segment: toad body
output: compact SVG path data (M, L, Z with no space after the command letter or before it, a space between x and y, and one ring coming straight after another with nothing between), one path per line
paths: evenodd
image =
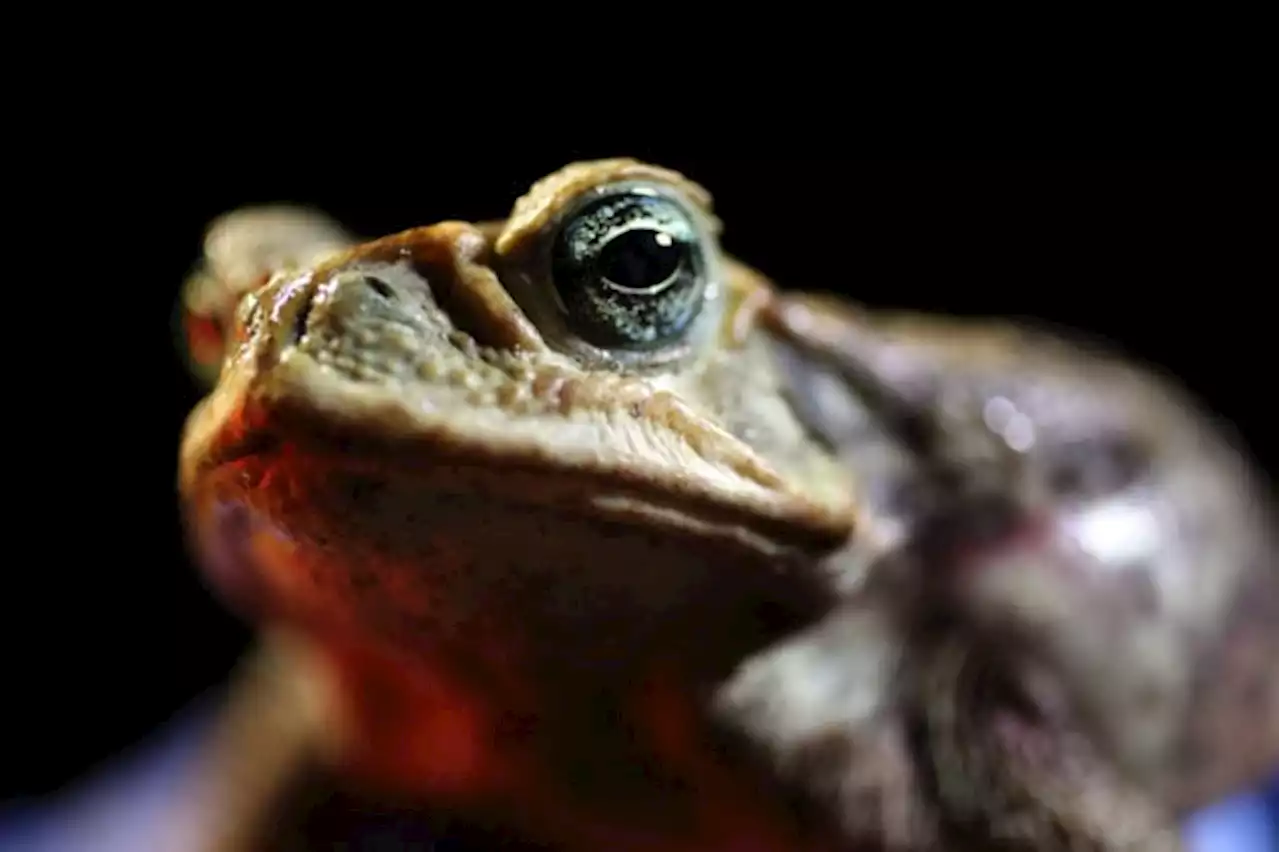
M786 293L720 250L708 193L679 174L629 159L573 164L535 184L502 222L445 222L362 243L316 214L282 208L233 212L211 228L205 262L186 290L190 355L213 389L188 419L179 482L193 544L213 585L266 636L210 749L199 844L223 850L325 848L438 814L493 827L534 847L573 850L1100 849L1177 849L1176 816L1273 768L1276 755L1275 544L1270 495L1212 422L1165 381L1091 347L1012 325L874 312L830 297Z

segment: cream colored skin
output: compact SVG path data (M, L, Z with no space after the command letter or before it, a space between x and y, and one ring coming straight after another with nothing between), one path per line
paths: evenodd
M568 169L533 188L502 227L448 222L363 245L316 268L285 271L240 302L218 384L190 418L183 445L180 482L195 542L211 578L229 598L265 621L321 634L361 632L416 658L443 657L447 668L468 673L492 669L492 681L528 680L549 695L535 739L559 744L602 722L597 693L621 693L657 661L676 660L693 686L719 683L738 661L829 606L830 595L805 568L850 538L854 517L851 475L812 441L782 398L766 339L754 331L770 290L757 275L718 256L702 190L669 172L624 161ZM706 263L705 302L687 332L644 354L592 347L551 312L543 259L546 239L583 196L621 181L661 190L687 211ZM620 743L603 742L592 750L622 766ZM775 624L759 624L755 612L768 608ZM493 669L495 655L513 671ZM304 462L281 461L286 449Z
M487 665L475 647L504 646L537 681L555 684L571 716L582 682L626 681L650 655L685 655L692 687L715 694L706 710L749 742L781 778L828 807L848 840L919 849L1003 838L1021 848L1174 849L1173 817L1275 766L1275 608L1275 569L1270 497L1212 426L1163 381L1089 349L1011 327L878 315L812 296L780 296L754 271L719 253L708 194L676 173L624 160L572 165L534 186L503 223L442 223L341 252L331 224L318 225L313 246L296 227L273 253L264 214L299 224L301 214L257 211L249 252L226 249L240 215L223 222L204 277L244 297L216 387L190 418L182 449L181 486L195 541L217 586L266 621L312 637L351 628L396 648ZM548 244L585 201L622 186L662 194L687 212L705 261L702 305L691 325L660 348L641 351L588 343L553 293ZM782 611L775 627L752 626L751 609L765 603ZM208 299L209 287L189 309L212 313L234 300ZM284 267L265 286L255 287L262 264ZM270 258L230 275L238 258ZM997 671L994 691L974 671Z
M463 630L475 619L518 604L522 619L545 618L564 629L561 592L577 597L601 582L622 612L601 610L575 627L586 640L607 617L615 632L634 619L671 611L701 583L776 582L780 564L802 565L849 538L854 518L850 474L806 437L800 422L783 402L764 338L739 331L753 326L766 284L748 270L710 255L706 303L687 333L658 351L641 353L596 349L553 321L538 261L547 232L567 205L598 186L630 181L667 188L692 213L708 246L714 229L701 191L670 173L625 161L568 169L533 188L495 240L482 227L448 222L363 246L317 270L280 275L239 304L238 346L229 353L216 388L191 416L183 446L180 484L210 553L217 552L226 507L247 507L254 522L279 527L301 548L324 536L323 569L345 577L350 563L377 561L382 553L343 553L329 526L355 524L399 566L409 550L439 546L431 535L451 538L452 558L474 568L446 573L416 602L411 589L377 605L426 616L445 594L459 609L424 630ZM266 455L280 442L337 462L338 471L382 478L381 495L306 492L307 485L246 489L229 460ZM435 512L412 518L410 532L369 507L387 500L390 489ZM574 584L547 583L542 564L529 565L526 546L564 551L554 571L574 577ZM536 595L514 600L494 580L514 577L549 593L542 612ZM304 592L334 598L309 603L347 617L347 591L334 585ZM290 566L255 567L250 583L291 582ZM704 566L700 549L714 549L722 565ZM292 589L265 597L297 600ZM539 541L516 540L516 528Z

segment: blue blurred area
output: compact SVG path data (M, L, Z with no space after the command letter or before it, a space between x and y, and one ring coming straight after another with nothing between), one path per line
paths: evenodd
M1277 798L1278 790L1277 778L1273 777L1272 781L1261 790L1236 796L1202 811L1186 823L1184 834L1192 852L1253 852L1257 850L1276 850L1278 841Z
M160 834L159 828L192 774L195 749L211 715L208 708L197 708L140 750L48 802L0 807L0 848L6 852L153 852L147 842ZM1279 838L1277 798L1280 793L1280 779L1276 777L1260 790L1235 796L1195 815L1184 828L1190 852L1275 852ZM176 852L181 850L155 848L154 852Z
M159 829L193 771L198 746L213 715L213 708L197 705L147 743L84 779L74 787L44 802L16 803L0 808L0 849L4 852L182 852L158 848Z

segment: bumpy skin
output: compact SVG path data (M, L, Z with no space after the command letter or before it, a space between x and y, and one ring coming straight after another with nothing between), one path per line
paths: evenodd
M198 547L216 584L255 617L305 633L331 662L339 684L333 713L341 771L367 785L464 810L506 812L528 835L550 837L570 848L716 848L750 836L776 848L802 848L817 829L801 823L764 779L711 744L699 703L737 662L826 610L831 596L806 568L850 537L853 515L849 473L810 440L784 401L756 317L769 298L765 281L716 255L704 193L671 173L623 161L570 168L534 188L501 229L448 222L358 246L316 268L281 274L240 303L220 381L190 420L183 448L181 485ZM706 301L694 324L668 346L642 354L593 348L573 335L549 308L543 245L559 219L584 195L620 180L663 188L688 213L707 264Z
M971 325L932 317L876 315L821 298L794 296L776 302L770 320L780 330L796 408L856 471L875 471L865 493L889 546L857 539L826 563L845 600L831 617L746 664L720 695L721 711L765 743L777 762L845 815L850 831L909 845L929 844L936 833L1038 848L1169 848L1177 845L1169 819L1274 769L1276 754L1276 549L1273 499L1222 433L1168 382L1082 343L1025 328Z
M294 212L232 214L188 304L188 329L230 332L220 377L187 424L180 481L194 542L216 586L244 611L307 646L310 679L327 685L310 703L316 769L367 795L497 819L529 839L567 849L1174 848L1173 815L1269 769L1276 758L1275 544L1267 494L1213 428L1162 382L1088 349L1013 328L877 315L815 297L778 295L757 273L718 252L706 191L671 172L622 160L572 165L534 186L503 223L441 223L346 249L332 224ZM659 346L600 345L555 277L555 240L592 202L623 190L676 204L696 274L696 317ZM289 220L276 247L264 214Z

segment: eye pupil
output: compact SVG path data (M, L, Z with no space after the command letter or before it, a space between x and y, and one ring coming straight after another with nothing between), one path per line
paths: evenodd
M615 236L603 246L598 257L597 268L604 279L619 289L636 292L651 291L671 281L681 265L684 253L683 246L664 232L647 229L632 229Z

